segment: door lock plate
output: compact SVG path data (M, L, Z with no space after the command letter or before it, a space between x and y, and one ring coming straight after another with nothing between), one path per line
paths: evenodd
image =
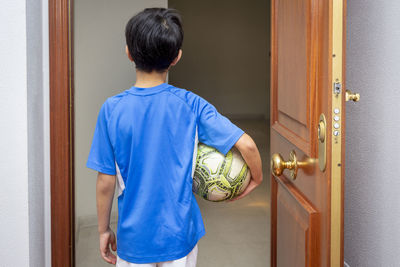
M340 82L334 82L333 87L333 92L335 95L339 95L341 92L342 86Z

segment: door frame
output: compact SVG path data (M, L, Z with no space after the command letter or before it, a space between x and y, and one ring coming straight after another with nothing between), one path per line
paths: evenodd
M50 121L50 177L51 199L51 262L53 267L60 266L75 266L75 234L74 183L74 118L73 83L72 18L72 8L73 0L49 0L49 77Z

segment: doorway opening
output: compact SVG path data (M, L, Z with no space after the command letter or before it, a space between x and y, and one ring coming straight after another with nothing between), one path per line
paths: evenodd
M270 259L269 154L269 99L270 3L266 0L247 2L237 0L210 1L159 0L150 2L145 0L98 4L95 0L75 0L73 13L74 87L74 119L75 211L75 266L110 266L101 259L98 248L98 241L95 190L96 174L85 166L99 109L106 98L119 93L132 85L135 80L134 69L124 54L125 41L123 32L126 23L131 16L147 7L169 7L178 9L182 15L185 34L182 61L169 72L169 84L192 91L201 96L214 105L218 111L240 127L254 139L260 151L263 163L264 181L257 189L244 199L230 203L213 203L197 198L201 210L207 233L199 242L198 266L230 266L234 267L247 266L269 266ZM117 194L115 194L112 211L111 227L116 233L117 219Z

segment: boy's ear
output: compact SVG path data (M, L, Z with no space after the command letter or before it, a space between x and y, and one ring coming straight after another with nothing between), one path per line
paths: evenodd
M133 62L133 60L132 56L131 56L127 45L126 44L125 50L127 57L128 55L129 60Z
M170 66L174 66L178 63L181 58L182 54L182 50L180 49L178 53L178 55L173 61Z

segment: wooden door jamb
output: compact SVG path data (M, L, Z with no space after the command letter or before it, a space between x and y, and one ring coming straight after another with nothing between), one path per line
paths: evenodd
M49 43L50 95L50 176L51 198L51 248L52 266L75 266L74 201L74 125L72 50L72 0L49 0Z

